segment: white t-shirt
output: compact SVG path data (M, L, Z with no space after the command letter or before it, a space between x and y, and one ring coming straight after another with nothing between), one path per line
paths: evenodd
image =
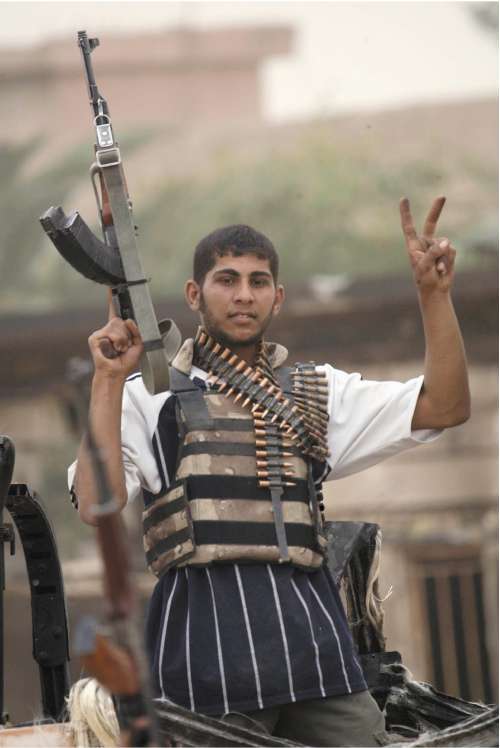
M329 417L328 441L330 450L328 480L338 479L363 470L391 456L417 445L430 442L440 435L440 430L411 430L411 423L423 380L422 375L404 382L362 380L360 373L347 373L326 364L316 368L326 373L329 387L328 409ZM154 396L150 395L144 386L141 375L135 374L127 380L124 391L121 428L123 460L129 501L133 500L143 487L155 495L161 488L161 479L153 450L153 438L157 429L160 411L172 393L168 391ZM189 376L205 381L207 373L193 366ZM72 488L76 466L76 461L68 468L68 486Z

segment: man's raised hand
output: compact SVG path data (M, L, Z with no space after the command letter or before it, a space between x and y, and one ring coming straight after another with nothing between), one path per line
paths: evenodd
M89 346L93 359L96 372L99 372L114 378L125 379L136 369L143 351L143 345L138 328L135 322L130 319L124 320L117 315L115 311L111 292L109 292L109 314L107 324L102 328L94 332L88 339Z
M439 197L434 200L423 227L423 233L419 236L415 229L408 198L400 199L400 207L401 223L409 258L413 271L416 284L422 292L435 290L448 291L452 284L456 251L452 246L448 238L442 237L436 239L435 234L438 221L446 199L445 197Z

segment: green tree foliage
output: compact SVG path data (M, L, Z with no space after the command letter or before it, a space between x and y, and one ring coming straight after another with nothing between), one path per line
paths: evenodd
M451 197L443 216L443 228L457 244L495 213L497 197L495 162L480 162L466 152L425 151L425 158L400 152L394 158L383 149L335 143L334 130L323 123L303 129L285 145L267 142L263 130L262 149L244 154L229 147L212 151L209 168L181 179L167 176L147 194L133 195L144 264L156 296L180 297L185 279L190 274L193 248L202 236L219 226L231 223L248 223L270 235L282 258L282 279L287 282L302 282L312 275L325 274L367 275L406 272L407 262L399 227L398 200L406 193L411 199L416 220L421 221L433 197L444 192ZM9 175L0 188L0 311L5 310L102 303L102 289L82 278L60 258L38 224L38 216L51 205L62 204L69 213L68 196L82 183L90 161L88 145L77 147L50 168L32 178L23 177L23 167L37 146L34 142L24 147L4 147L0 149L1 172ZM121 143L126 160L137 145L149 143L147 134L137 133Z
M68 214L74 207L67 204L67 198L81 182L90 165L91 153L88 142L78 144L62 154L47 167L31 177L27 165L43 144L37 140L22 145L0 144L0 174L9 176L0 181L0 312L16 309L25 310L63 306L74 302L88 305L103 296L92 282L86 282L68 265L60 258L52 244L45 236L38 219L51 206L62 205ZM137 133L124 139L124 144L130 154L144 138L144 133Z
M361 150L339 148L322 129L315 134L314 128L289 149L264 152L258 159L231 158L228 153L219 156L213 168L205 178L167 181L139 217L141 244L148 254L147 265L153 269L153 288L156 292L177 294L191 271L193 249L199 239L215 227L231 223L248 223L269 235L280 253L283 280L289 283L305 281L310 275L327 274L367 275L406 272L407 262L399 226L399 197L409 193L416 219L423 217L433 198L447 188L452 180L452 169L441 161L413 159L395 163ZM451 219L445 211L446 230L458 240L462 233L480 220L474 200ZM481 194L489 187L495 193L495 167L479 169L476 163L463 163L469 179Z

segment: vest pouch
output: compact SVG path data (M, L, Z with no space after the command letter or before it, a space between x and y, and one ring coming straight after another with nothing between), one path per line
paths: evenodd
M195 545L193 527L189 505L187 479L181 479L174 482L165 494L154 498L145 509L142 515L144 548L148 567L158 578L169 568L185 561L195 553Z

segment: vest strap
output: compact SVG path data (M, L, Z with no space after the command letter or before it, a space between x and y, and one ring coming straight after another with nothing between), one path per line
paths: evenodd
M290 559L287 541L287 534L284 522L282 506L282 499L283 491L281 487L271 487L270 490L273 514L274 514L274 523L280 555L280 561L287 561Z
M307 481L311 507L311 511L315 528L319 535L321 531L320 517L317 496L317 490L314 482L312 464L309 460L307 467L307 473L308 477Z
M192 533L190 528L186 527L155 544L154 548L146 552L145 556L148 565L150 565L161 555L167 551L191 539L192 539Z
M276 529L274 523L246 522L223 522L204 520L194 522L195 541L197 545L209 544L234 545L277 545ZM314 550L316 546L314 531L312 527L296 523L287 523L287 536L289 545L305 547Z
M191 378L179 370L174 367L171 367L170 374L170 383L171 391L176 394L182 391L188 391L196 389L200 389L194 383Z
M181 451L182 457L201 454L236 456L251 456L255 457L256 453L256 444L246 443L235 443L231 444L216 442L210 442L192 442L188 444L184 444ZM287 450L297 456L301 456L300 452L295 446ZM276 449L276 454L280 454L280 450Z
M192 475L186 479L189 495L198 499L236 499L269 501L269 489L260 487L257 478L236 476L204 475L196 476ZM302 502L307 501L308 492L307 481L300 479L295 480L296 485L287 487L286 496L286 501L297 501Z
M188 376L172 367L170 379L171 383L170 386L171 390L177 397L181 409L185 419L185 427L186 431L199 430L204 430L210 427L212 423L202 391Z
M144 533L148 532L150 528L171 516L186 509L186 501L184 497L179 498L153 510L151 514L144 518L143 523L143 529Z

